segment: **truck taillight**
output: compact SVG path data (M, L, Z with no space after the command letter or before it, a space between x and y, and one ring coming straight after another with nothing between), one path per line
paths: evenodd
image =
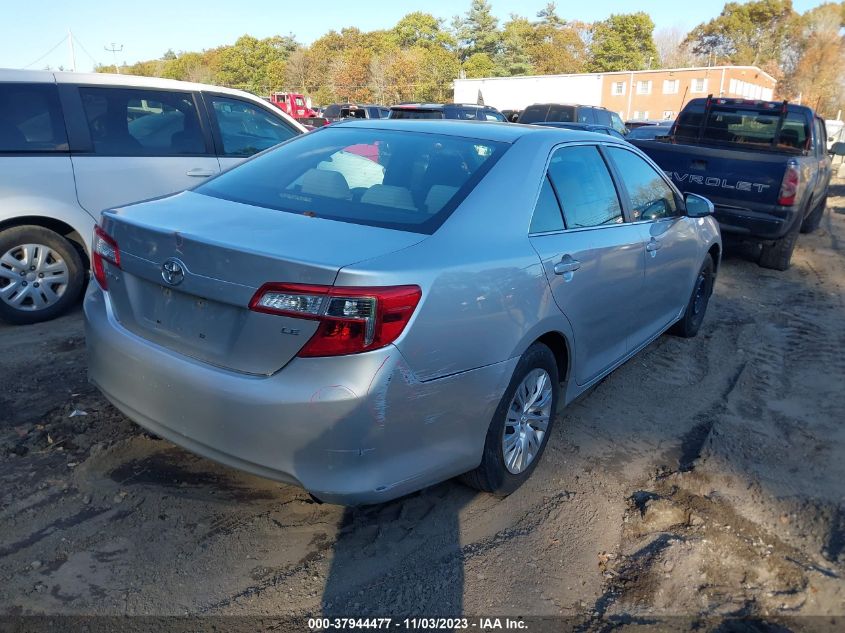
M796 163L790 161L787 165L783 178L779 194L778 204L785 206L792 206L795 202L800 182L800 172Z
M120 251L116 241L98 226L95 226L92 244L92 271L97 282L103 290L107 290L107 282L105 270L104 261L108 261L120 269Z
M279 283L267 283L257 290L249 305L252 311L319 321L318 329L299 352L297 356L308 357L345 355L378 349L395 341L405 328L421 298L421 289L417 286L341 287Z

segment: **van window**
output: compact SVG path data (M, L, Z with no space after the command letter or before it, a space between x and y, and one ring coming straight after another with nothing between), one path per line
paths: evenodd
M578 146L558 149L552 157L548 172L559 198L568 228L579 228L620 223L624 221L618 196L606 165L595 146Z
M183 92L103 87L80 87L79 90L96 154L122 156L169 156L205 154L207 150L197 111L192 94Z
M422 233L433 233L507 149L509 144L478 139L415 132L339 126L329 126L316 133L306 134L225 173L195 189L197 193L296 214L305 214L327 219Z
M211 96L212 107L218 126L222 143L222 153L227 156L250 156L296 136L297 132L289 127L280 117L275 116L258 106L239 99L216 96Z
M68 146L66 133L59 103L57 88L52 84L0 83L0 152L33 152L68 151Z

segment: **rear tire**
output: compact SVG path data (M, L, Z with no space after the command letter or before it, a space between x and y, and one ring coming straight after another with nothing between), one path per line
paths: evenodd
M543 343L533 343L521 357L516 367L512 378L494 414L487 433L481 464L474 470L462 475L463 482L472 488L505 497L514 491L528 479L542 456L553 426L559 391L559 380L557 362L551 350ZM541 438L536 437L544 412L548 412L548 419L544 426ZM524 462L519 459L522 454L527 456Z
M26 225L11 228L0 232L0 319L13 324L30 324L50 320L66 312L78 299L85 280L85 270L80 256L73 244L59 234L40 226Z
M701 326L713 291L715 278L715 266L712 258L708 253L697 276L689 302L682 318L669 330L670 334L685 338L691 338L696 336Z
M775 270L784 271L790 267L791 260L802 224L802 222L796 222L794 226L790 228L788 233L781 238L770 243L764 243L762 249L758 263L761 267Z
M827 196L824 196L817 205L804 220L801 226L801 233L811 233L818 229L822 221L827 204Z

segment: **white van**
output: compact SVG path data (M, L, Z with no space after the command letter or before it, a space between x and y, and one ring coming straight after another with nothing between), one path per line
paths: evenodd
M266 101L242 91L164 79L119 75L10 70L0 69L0 319L13 323L32 323L57 317L74 303L86 282L92 230L102 210L187 189L254 154L306 131L304 127Z

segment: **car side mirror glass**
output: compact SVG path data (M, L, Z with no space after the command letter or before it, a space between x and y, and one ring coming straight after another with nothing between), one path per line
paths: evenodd
M835 142L831 147L829 151L830 154L840 156L845 156L845 142Z
M691 193L687 193L684 197L687 216L695 218L708 216L714 214L714 204L708 199L699 195Z

